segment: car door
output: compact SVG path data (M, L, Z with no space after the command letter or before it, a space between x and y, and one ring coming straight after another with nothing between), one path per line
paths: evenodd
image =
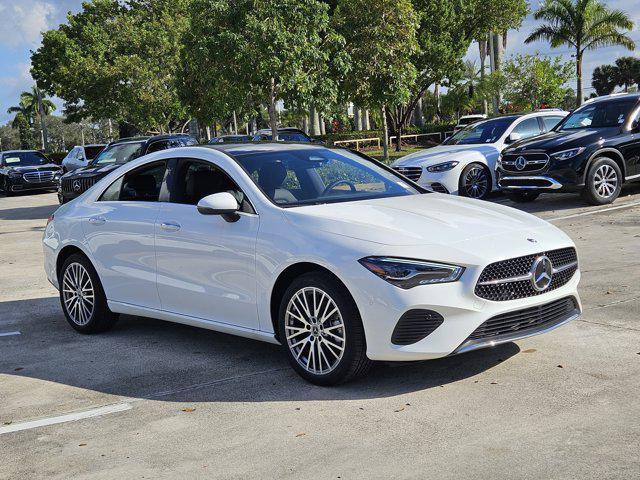
M247 200L231 178L218 167L208 162L183 159L174 161L170 167L170 202L162 203L155 228L157 275L158 290L163 310L174 313L253 329L257 329L255 252L259 218ZM240 202L242 210L234 220L217 215L202 215L195 206L202 197L223 191L232 192Z
M142 166L126 173L111 184L91 207L91 212L84 220L83 226L86 240L105 290L106 295L109 300L147 308L160 309L160 303L156 283L155 240L154 242L155 223L160 207L160 191L167 192L163 187L167 161L163 160Z
M624 158L626 169L626 178L640 176L640 108L632 113L632 117L628 125L628 129L623 129L620 134L620 138L614 144L620 151Z

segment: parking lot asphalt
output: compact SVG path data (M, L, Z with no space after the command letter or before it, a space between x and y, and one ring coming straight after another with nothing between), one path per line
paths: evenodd
M577 195L544 195L536 202L519 207L555 223L576 241L582 270L581 293L584 310L582 318L548 334L489 349L428 362L376 365L367 378L345 385L326 389L305 383L291 370L278 346L149 319L124 317L112 332L88 337L75 333L65 322L55 290L44 278L40 240L46 219L57 207L55 195L47 193L0 199L0 479L222 478L305 478L328 479L375 478L555 478L640 478L640 186L627 187L615 204L604 207L585 206ZM515 206L498 195L493 201Z

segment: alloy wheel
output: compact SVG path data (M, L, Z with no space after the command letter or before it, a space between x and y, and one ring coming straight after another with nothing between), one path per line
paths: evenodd
M88 272L81 263L73 262L67 268L63 276L62 287L62 294L65 307L69 316L74 323L80 326L86 325L90 320L93 314L95 298L94 287Z
M594 186L595 190L599 196L606 198L612 196L616 190L618 185L618 176L614 168L607 164L602 164L596 171L593 178Z
M299 365L312 374L327 374L338 366L344 354L346 333L341 313L335 301L324 291L316 287L306 287L297 291L292 297L287 306L285 314L285 334L288 347Z
M488 178L485 169L479 166L475 166L469 169L463 179L463 186L465 193L465 195L471 198L483 198L486 194L488 190L489 179Z

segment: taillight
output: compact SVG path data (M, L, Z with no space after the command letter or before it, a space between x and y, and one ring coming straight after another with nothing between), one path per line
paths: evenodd
M52 222L54 218L54 214L52 214L47 218L47 222L46 226L47 226Z

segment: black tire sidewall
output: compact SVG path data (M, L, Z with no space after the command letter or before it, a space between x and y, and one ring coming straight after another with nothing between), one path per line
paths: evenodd
M585 186L583 192L583 196L586 201L594 205L604 205L609 204L616 200L620 194L623 180L622 173L617 163L608 157L600 157L595 159L589 168L586 177ZM597 169L604 164L611 166L614 170L618 178L617 186L614 194L609 197L604 198L599 195L595 189L595 185L594 180Z
M97 273L91 263L86 256L78 253L69 256L65 261L60 269L58 281L59 283L59 294L61 306L67 321L73 328L79 332L88 334L101 332L111 328L117 319L117 315L113 314L108 307L106 297ZM78 325L72 320L67 311L64 301L62 289L62 285L64 273L72 263L78 263L82 265L90 276L94 291L94 308L89 321L84 325Z
M458 191L459 196L480 200L485 200L489 196L493 189L493 179L491 173L489 169L486 165L480 163L474 162L466 166L461 173L459 180ZM487 190L483 196L479 197L469 197L466 193L464 186L464 180L467 174L471 168L479 167L483 169L488 179Z
M354 300L343 285L330 275L324 272L310 272L295 279L284 293L278 312L278 336L285 351L290 364L297 373L309 382L323 386L333 385L348 380L352 377L353 368L360 360L360 355L366 354L366 342L361 318ZM304 287L316 287L327 293L337 305L343 320L346 334L345 351L341 360L337 367L329 373L320 375L309 372L299 365L287 343L285 329L285 314L287 305L294 294Z

